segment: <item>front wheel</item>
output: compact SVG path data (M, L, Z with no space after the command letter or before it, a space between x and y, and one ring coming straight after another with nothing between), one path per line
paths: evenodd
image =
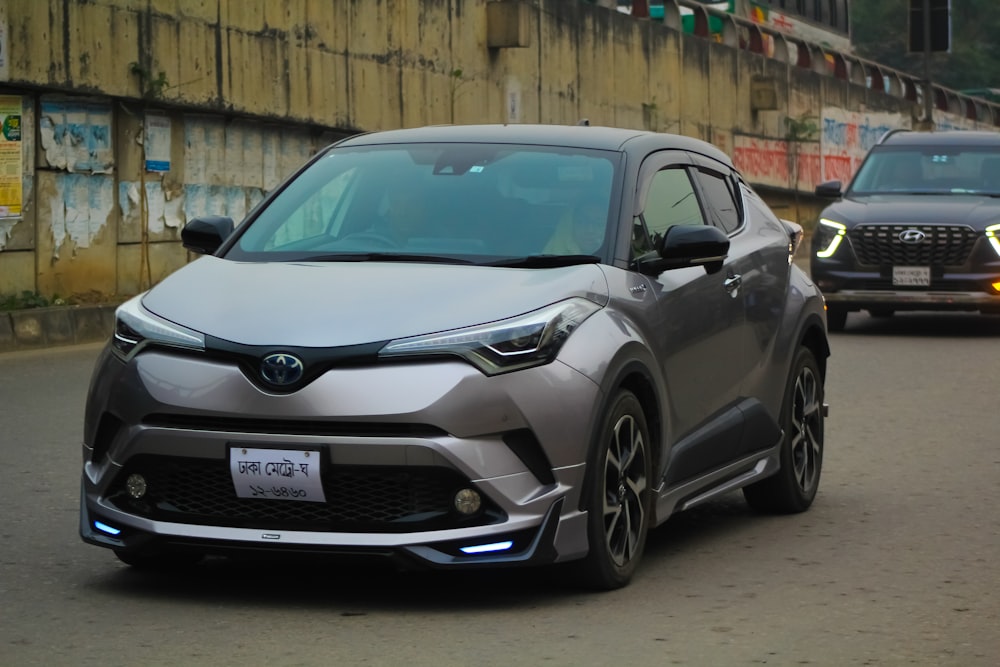
M824 394L823 379L814 352L802 346L797 352L789 378L781 413L781 427L784 433L780 453L780 469L775 475L743 488L744 498L753 509L766 512L789 513L802 512L809 508L817 491L822 466L824 439Z
M597 444L589 465L588 484L584 492L588 517L588 533L589 551L587 557L576 564L578 581L590 588L609 590L625 586L630 580L639 562L645 546L650 521L651 475L652 468L649 431L642 407L635 395L626 389L618 391L601 425Z

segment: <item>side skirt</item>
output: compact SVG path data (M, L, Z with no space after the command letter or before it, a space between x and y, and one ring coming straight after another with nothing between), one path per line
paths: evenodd
M778 442L769 448L759 451L714 471L672 487L661 486L656 492L654 525L659 525L668 519L674 513L692 508L711 499L765 478L777 472L780 466L779 458L782 439L780 436Z

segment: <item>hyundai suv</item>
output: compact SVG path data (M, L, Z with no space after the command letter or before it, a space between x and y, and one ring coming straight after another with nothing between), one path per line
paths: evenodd
M238 226L224 217L193 219L181 233L187 247L204 255L119 308L114 334L97 362L85 412L80 535L137 567L157 567L209 555L251 551L385 557L408 567L473 568L563 563L590 587L612 588L626 584L639 563L648 530L680 511L741 488L750 506L765 511L802 512L817 493L822 462L827 345L822 294L791 259L803 230L776 217L717 148L690 138L615 128L513 125L417 128L354 136L326 149L275 191Z
M874 317L887 317L902 310L958 310L1000 313L1000 133L955 130L929 133L902 130L888 133L871 149L845 192L839 180L817 185L816 195L839 199L824 209L811 242L811 274L824 293L828 304L828 326L831 331L845 328L848 312L865 309Z

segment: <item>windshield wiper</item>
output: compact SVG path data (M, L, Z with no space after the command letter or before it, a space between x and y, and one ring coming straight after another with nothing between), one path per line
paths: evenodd
M550 268L595 263L599 263L602 258L592 255L534 255L525 257L512 258L483 263L487 266L519 268Z
M366 262L370 261L437 263L470 265L476 263L469 260L452 256L445 256L422 254L416 254L381 252L344 252L310 256L294 260L298 262Z

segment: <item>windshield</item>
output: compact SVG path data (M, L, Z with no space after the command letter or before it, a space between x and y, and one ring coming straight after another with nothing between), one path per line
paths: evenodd
M971 147L952 148L948 147L884 147L872 151L862 165L852 183L848 194L858 195L888 193L933 194L953 193L957 194L972 193L1000 196L1000 151L994 147L981 148Z
M516 260L535 257L546 260L539 265L552 266L552 255L594 262L607 254L612 186L620 155L614 152L550 147L486 144L416 144L333 148L285 187L251 222L225 256L240 260L331 261L385 260L408 261L453 261L482 264Z

